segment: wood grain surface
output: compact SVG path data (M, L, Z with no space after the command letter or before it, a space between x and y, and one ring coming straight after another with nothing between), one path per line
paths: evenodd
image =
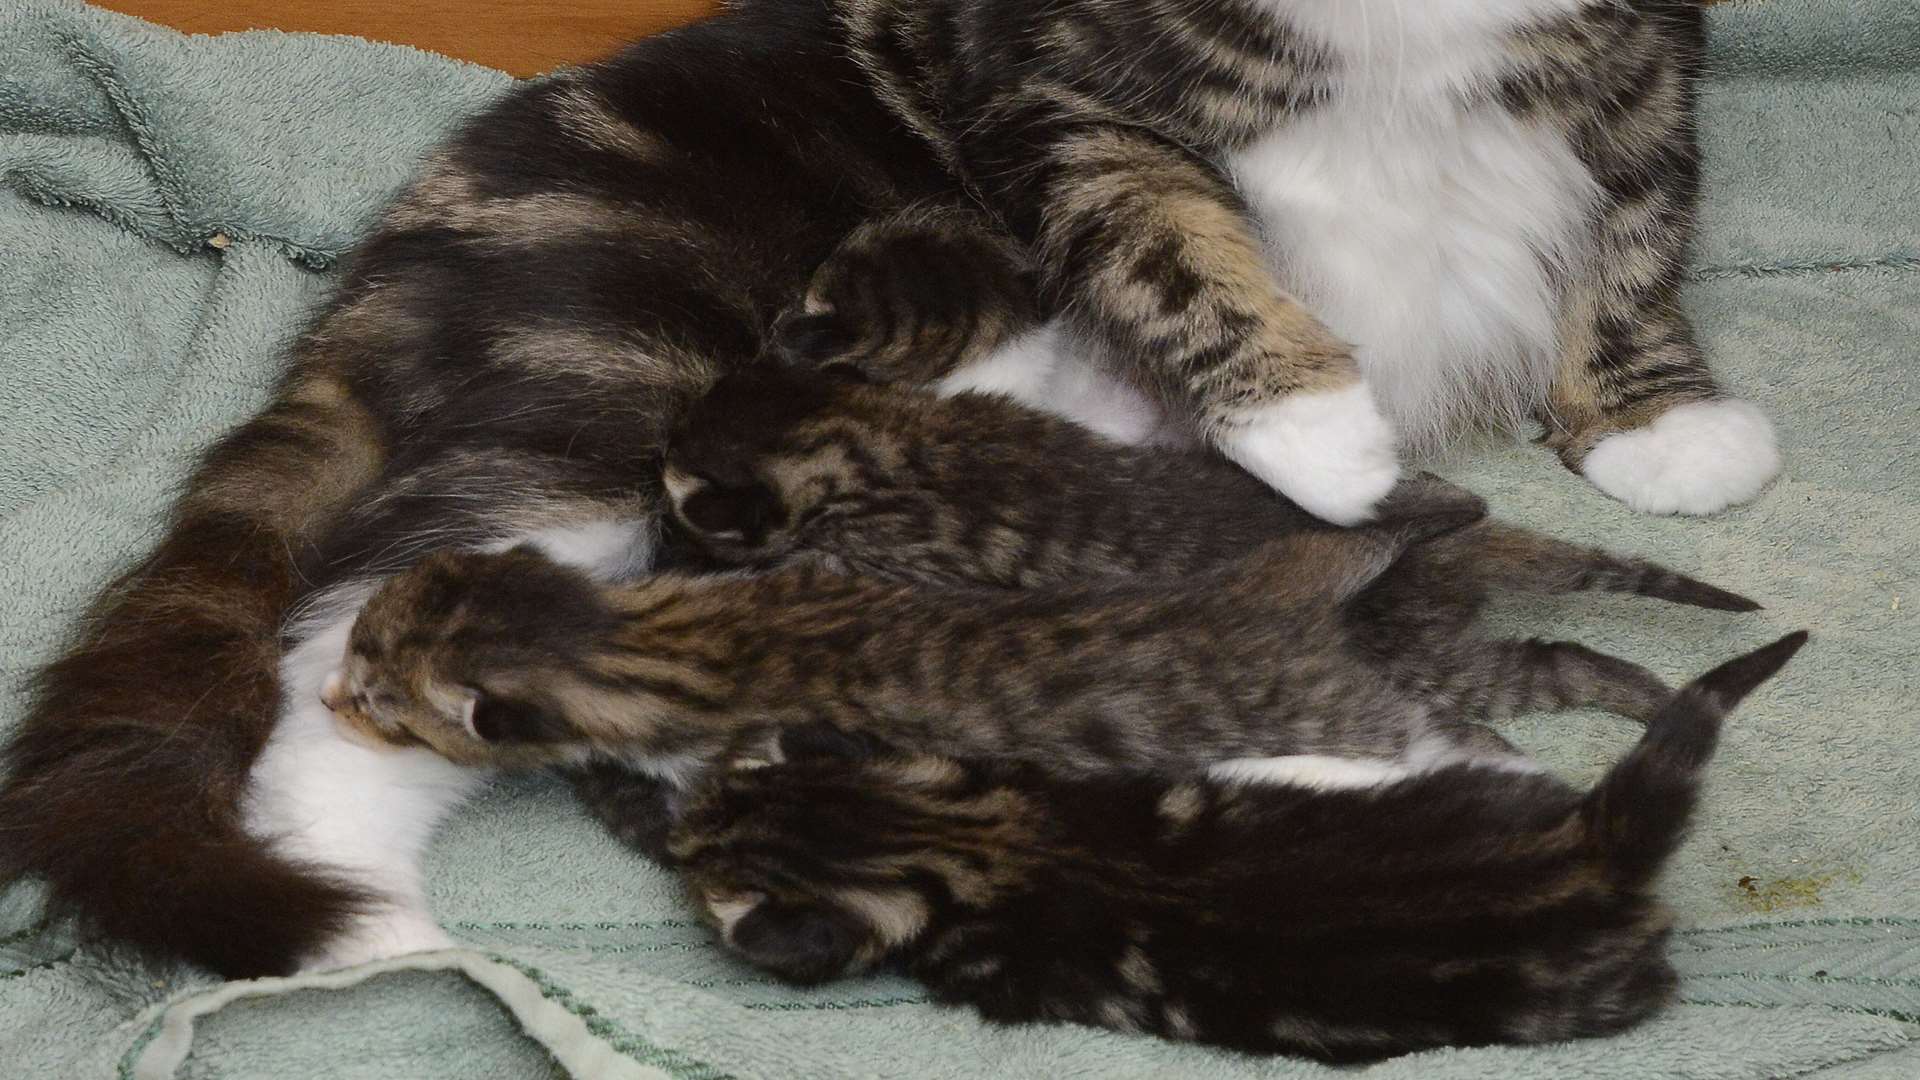
M194 33L213 33L260 28L344 34L415 46L525 76L605 56L627 41L697 19L716 8L717 0L98 0L101 6Z

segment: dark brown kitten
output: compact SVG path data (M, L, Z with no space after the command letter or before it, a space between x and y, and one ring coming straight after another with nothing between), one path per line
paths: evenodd
M1644 739L1589 792L1542 773L1518 774L1467 762L1426 770L1328 771L1323 760L1279 759L1192 781L1114 777L1071 780L1019 765L886 756L864 761L799 757L782 766L718 773L692 797L670 841L697 896L733 950L784 978L811 984L896 959L945 1001L975 1005L989 1020L1075 1022L1245 1049L1351 1062L1437 1046L1546 1042L1620 1032L1670 1001L1677 980L1665 954L1672 918L1656 898L1656 877L1686 830L1725 712L1783 665L1807 638L1800 632L1715 670L1677 693L1652 719Z

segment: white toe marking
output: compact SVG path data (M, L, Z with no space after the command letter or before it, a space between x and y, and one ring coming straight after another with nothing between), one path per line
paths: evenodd
M1235 759L1214 764L1207 769L1208 778L1219 782L1248 784L1297 786L1313 790L1350 790L1380 786L1400 781L1416 774L1416 770L1397 762L1343 758L1324 755L1291 755L1275 757Z
M1595 447L1582 466L1583 474L1600 489L1639 512L1659 514L1708 515L1757 496L1780 471L1781 459L1772 423L1754 404L1730 398L1675 406L1646 427L1609 436Z
M1335 524L1354 524L1371 518L1376 503L1395 485L1400 473L1393 430L1376 405L1367 385L1360 383L1339 390L1297 394L1254 411L1223 434L1219 445L1223 453L1314 515Z
M764 893L752 892L724 898L710 892L704 896L709 911L718 925L721 939L731 945L735 943L733 936L734 929L741 920L767 898Z

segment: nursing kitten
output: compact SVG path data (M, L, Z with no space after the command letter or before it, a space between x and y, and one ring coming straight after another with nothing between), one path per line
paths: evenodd
M916 757L816 758L715 774L689 798L670 843L694 892L732 950L783 978L810 984L897 961L945 1002L974 1005L988 1020L1074 1022L1262 1052L1353 1062L1438 1046L1547 1042L1620 1033L1670 1002L1677 980L1665 953L1673 918L1656 897L1656 877L1686 831L1724 714L1787 661L1807 638L1800 632L1719 668L1680 691L1652 718L1644 738L1588 792L1541 772L1518 774L1466 761L1426 768L1294 758L1228 763L1193 781L1143 777L1061 778L1037 767Z
M1242 556L1267 539L1329 527L1236 466L1210 454L1127 446L997 395L969 393L942 398L913 388L848 378L836 364L817 374L763 365L727 376L690 407L668 440L663 482L669 496L671 538L690 562L765 567L804 557L845 572L938 584L1027 588L1115 575L1192 573ZM1544 593L1597 589L1626 592L1722 610L1755 611L1754 602L1646 561L1567 543L1528 529L1487 520L1416 547L1388 580L1416 572L1436 581L1432 604L1461 607L1464 626L1493 586ZM1476 501L1473 494L1428 474L1402 482L1381 508L1386 517L1444 503Z
M1699 5L1658 0L1203 0L1175 5L1106 0L740 0L712 19L637 44L607 62L518 85L452 136L353 256L336 296L300 340L273 403L208 450L150 551L102 593L8 742L0 804L0 875L38 875L55 905L96 930L240 977L343 964L450 943L429 914L418 862L434 826L472 783L428 756L380 755L338 739L316 693L377 580L432 550L530 539L607 579L641 573L649 563L660 446L679 409L720 374L762 353L772 325L843 241L929 207L983 214L1030 254L1047 332L1016 337L979 364L1003 376L1058 362L1051 340L1151 392L1190 428L1323 517L1361 519L1395 480L1394 425L1410 441L1472 415L1540 412L1561 458L1640 509L1706 512L1750 496L1776 468L1766 421L1717 390L1677 303L1697 183L1692 107L1703 32Z
M678 785L718 761L777 760L781 732L807 725L912 751L1022 759L1070 775L1118 769L1190 770L1228 758L1285 753L1427 761L1482 754L1532 768L1478 720L1523 709L1597 706L1645 719L1670 692L1644 668L1568 643L1429 642L1420 666L1398 682L1357 643L1362 623L1347 608L1413 544L1477 520L1484 508L1472 499L1369 529L1294 533L1189 579L1124 579L1035 591L934 590L843 576L805 565L754 577L661 575L635 583L606 586L527 547L500 553L438 553L392 579L369 600L351 632L342 669L322 691L327 704L359 735L398 746L423 745L463 765L535 765L612 758Z

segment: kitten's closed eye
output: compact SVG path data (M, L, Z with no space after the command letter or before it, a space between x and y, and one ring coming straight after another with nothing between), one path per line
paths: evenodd
M822 982L848 973L869 933L855 916L831 906L766 900L758 904L731 927L731 944L750 962L786 980L803 985Z
M575 732L563 717L536 703L495 694L477 693L471 705L468 717L470 729L476 738L489 743L539 743L563 741Z

